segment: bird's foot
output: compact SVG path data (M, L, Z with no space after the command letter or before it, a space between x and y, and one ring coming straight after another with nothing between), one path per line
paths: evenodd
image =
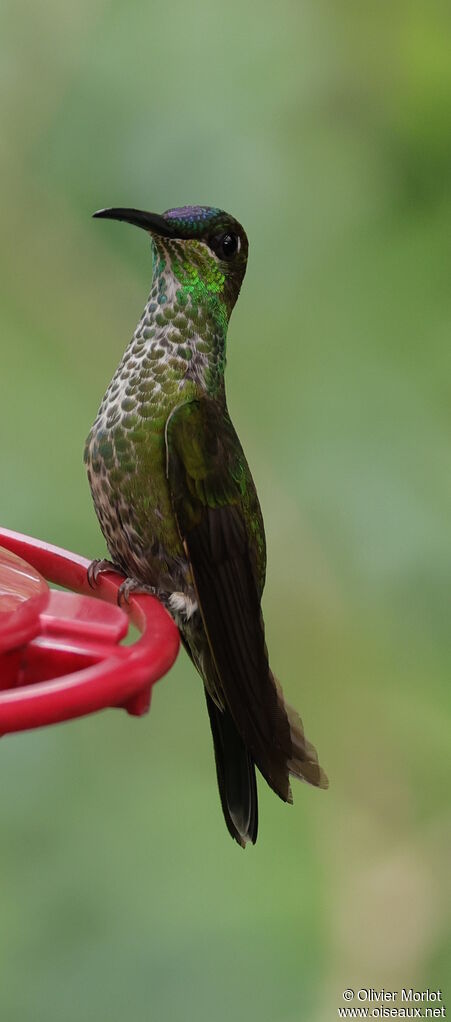
M166 607L167 601L167 595L161 590L155 587L143 584L139 580L132 578L128 578L119 586L117 600L119 606L123 604L128 604L132 593L137 595L146 594L156 596Z
M107 559L94 559L89 566L87 570L87 580L91 588L95 588L96 585L101 574L110 571L114 571L122 574L122 569Z

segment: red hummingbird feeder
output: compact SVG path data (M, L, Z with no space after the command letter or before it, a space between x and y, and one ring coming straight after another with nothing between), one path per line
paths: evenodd
M87 572L90 562L85 558L44 542L0 528L0 734L30 729L86 715L108 707L122 707L131 715L141 716L149 710L153 684L169 670L176 658L179 646L178 630L168 613L155 597L148 595L131 595L125 610L117 605L118 588L125 579L114 571L100 575L95 591L88 585ZM128 632L130 620L137 628L141 636L130 645L120 645ZM64 587L65 591L50 588L49 582Z

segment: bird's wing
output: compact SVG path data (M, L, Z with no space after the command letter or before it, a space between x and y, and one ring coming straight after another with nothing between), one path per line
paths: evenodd
M221 698L228 709L245 744L264 777L282 799L291 800L289 773L293 772L317 785L321 783L320 770L308 742L302 751L305 769L299 767L299 733L295 734L280 689L269 668L260 603L265 567L264 531L254 485L240 443L225 409L215 400L205 397L177 407L168 419L166 430L167 476L177 523L191 569L200 611L221 687Z

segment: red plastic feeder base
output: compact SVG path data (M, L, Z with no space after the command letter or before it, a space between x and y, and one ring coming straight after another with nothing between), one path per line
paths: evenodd
M169 670L176 658L179 646L178 631L170 616L156 598L148 595L131 595L126 611L117 606L117 592L124 577L112 571L101 575L94 591L87 581L88 560L59 548L5 529L0 529L0 734L29 729L85 715L109 707L122 707L134 715L143 715L149 708L153 684ZM119 645L128 632L129 618L142 634L132 645ZM48 582L63 586L71 592L50 589Z

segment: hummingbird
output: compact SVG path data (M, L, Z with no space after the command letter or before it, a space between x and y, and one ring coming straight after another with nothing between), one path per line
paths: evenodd
M228 412L224 377L228 324L245 275L249 243L243 227L234 217L214 206L185 206L157 214L129 208L101 208L93 217L122 221L145 230L150 238L153 269L150 293L137 327L101 403L85 447L85 461L94 504L112 561L93 561L87 576L94 586L100 572L114 567L125 575L120 597L127 599L132 591L154 593L164 604L179 627L182 643L202 679L213 740L219 795L228 832L240 846L256 842L258 826L256 768L282 801L292 803L290 776L324 789L329 785L313 745L306 739L300 717L284 698L281 686L269 666L261 604L266 568L266 546L262 513L251 473Z

